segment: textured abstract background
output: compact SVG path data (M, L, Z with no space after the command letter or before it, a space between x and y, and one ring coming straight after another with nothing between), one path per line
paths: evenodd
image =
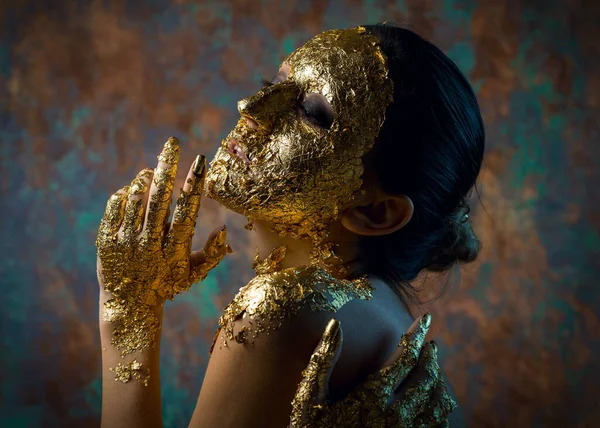
M262 77L270 78L285 55L322 30L390 20L401 23L435 42L459 64L477 91L488 133L486 163L479 182L482 204L475 201L471 218L485 246L478 261L464 268L462 282L431 306L443 363L457 393L470 427L600 427L600 321L600 265L599 136L600 100L599 1L346 0L78 1L6 0L0 4L0 232L0 363L0 425L5 426L98 426L100 399L100 351L97 327L97 284L95 274L95 235L107 198L146 166L154 167L161 146L171 134L182 141L181 169L186 170L198 152L211 157L237 118L236 101L258 89ZM162 370L165 427L187 426L207 364L208 350L219 313L236 290L250 278L249 260L254 250L243 219L205 200L194 240L199 247L212 227L226 222L235 252L201 285L167 304L163 337Z

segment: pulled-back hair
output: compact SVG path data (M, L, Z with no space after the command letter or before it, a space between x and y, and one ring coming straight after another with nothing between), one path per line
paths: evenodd
M387 24L365 25L367 31L379 38L381 50L387 55L389 76L394 83L394 99L386 111L386 118L373 149L365 158L367 172L371 172L383 190L391 194L408 196L415 204L412 219L403 227L390 235L362 237L361 256L366 271L394 284L404 301L412 288L409 283L425 270L438 272L448 270L459 262L470 262L476 259L481 243L474 234L468 219L468 206L466 199L475 184L481 167L485 144L485 132L476 97L469 83L453 61L438 48L410 30Z

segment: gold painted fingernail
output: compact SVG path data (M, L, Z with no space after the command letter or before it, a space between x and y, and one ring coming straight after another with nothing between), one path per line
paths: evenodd
M140 171L131 183L130 185L129 194L132 195L139 195L145 193L148 189L148 182L145 180L150 177L148 177L148 169L143 169L145 170Z
M171 165L175 165L178 163L180 151L179 142L177 138L173 137L169 137L168 141L164 145L162 152L158 155L158 160L167 163Z
M144 178L152 178L154 171L152 168L144 168L138 175Z
M421 321L421 327L424 329L429 329L429 328L431 324L431 315L428 313L426 313L422 316Z
M214 241L217 246L221 246L225 243L227 230L226 232L226 227L225 224L217 234Z
M325 337L329 340L333 340L339 333L340 327L340 323L339 321L335 319L331 319L328 323L325 330Z
M205 156L201 155L197 155L194 165L193 169L193 173L197 176L201 176L204 170L205 166Z

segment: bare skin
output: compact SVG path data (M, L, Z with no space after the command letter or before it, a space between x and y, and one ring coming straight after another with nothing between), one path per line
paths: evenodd
M171 202L171 194L158 202L152 202L153 196L171 186L175 173L167 180L152 180L165 171L178 167L160 160L154 173L144 174L142 182L137 185L144 190L138 193L121 189L109 201L101 226L97 243L99 250L97 269L99 287L99 327L102 346L102 425L110 427L145 427L162 426L159 361L160 357L160 327L156 333L153 346L148 349L141 348L131 354L124 355L113 344L115 323L107 321L104 316L105 304L116 296L107 289L107 280L111 275L111 260L103 255L106 249L122 240L129 235L133 237L119 252L124 253L135 245L138 256L143 253L158 254L150 263L161 266L167 275L163 280L167 287L174 285L184 286L194 282L193 271L207 265L206 251L209 247L217 253L217 262L228 252L225 242L214 242L220 228L215 229L208 237L207 244L203 250L191 251L191 239L193 235L193 227L187 227L184 233L178 236L187 248L183 247L175 260L165 261L159 256L169 251L166 246L160 251L148 251L138 246L145 233L149 233L153 226L159 231L149 242L160 244L164 236L185 226L189 220L195 221L199 204L177 205L173 221L169 221L167 212ZM127 364L133 361L140 363L144 372L149 371L150 375L147 385L135 380L124 383L115 379L114 369L120 364ZM144 220L139 231L122 218L126 203L141 199L145 208L141 213ZM183 192L201 194L205 173L195 174L193 164L187 175ZM144 280L141 267L136 266L136 259L125 259L121 264L129 268L127 272L137 277L141 290L149 288L149 283ZM148 306L161 325L163 316L163 300ZM173 266L187 262L187 269L174 279L170 274L175 272ZM155 222L149 221L150 213L162 213L162 217L155 217ZM114 239L101 233L113 231ZM206 162L202 159L202 168Z
M363 426L367 428L378 428L386 426L419 428L437 426L448 427L447 417L456 407L455 401L448 396L444 381L440 377L441 372L437 360L437 347L434 342L426 343L426 337L431 321L431 316L426 314L413 323L394 352L377 372L371 373L364 382L342 397L333 400L330 394L331 375L339 358L343 343L343 331L339 321L332 319L328 324L320 342L312 356L304 372L292 404L293 409L289 428L328 428L334 426Z
M269 335L258 336L253 346L232 343L226 348L219 345L223 342L223 332L218 338L208 366L196 407L190 426L197 427L221 426L226 427L273 427L284 426L290 415L292 399L306 363L321 337L323 330L333 315L344 327L344 344L330 382L330 396L333 400L343 397L380 366L397 347L400 338L414 321L396 294L380 280L371 276L370 283L375 288L372 299L368 301L356 300L350 302L334 314L303 311ZM307 246L301 244L294 248L291 253L295 262L308 258ZM258 228L255 234L269 237L272 246L283 243L290 244L287 240L279 241L274 237ZM456 411L450 415L451 426L463 426L462 416ZM246 318L237 322L234 330L235 334L244 326L248 327L250 319Z
M217 345L211 357L192 421L190 426L199 427L221 426L266 427L285 426L291 410L291 401L306 364L332 314L323 312L317 313L306 310L284 324L281 328L267 336L257 338L253 347L232 343L228 348L217 346L223 342L223 332L217 340ZM370 301L355 300L345 305L334 315L344 327L344 346L331 378L330 393L333 398L345 395L381 365L397 346L398 340L414 321L398 296L382 280L372 277L369 281L375 290ZM358 260L360 236L372 236L392 233L407 224L413 213L413 203L408 197L387 194L367 175L363 194L357 196L330 227L331 240L339 244L337 253L350 271L360 266ZM281 268L308 265L312 246L310 241L284 238L270 231L269 224L255 221L253 231L262 258L281 245L287 245L287 253ZM291 67L284 63L275 79L285 81ZM237 321L235 333L251 321L247 318ZM247 117L248 126L254 128L261 125ZM226 409L226 418L221 411L214 409Z
M331 313L316 313L302 312L273 334L262 336L254 347L229 347L225 352L217 348L213 354L191 426L286 426L290 417L292 399L313 351L331 317ZM160 378L159 374L160 330L157 335L155 346L150 349L139 351L123 360L120 353L111 343L114 325L102 318L103 304L114 296L105 290L105 275L100 256L98 264L98 276L100 288L100 330L103 349L103 393L102 426L161 426ZM372 284L376 288L372 301L352 301L336 314L336 319L344 324L345 338L344 350L331 376L329 398L336 399L350 391L361 380L381 367L388 356L393 355L401 336L412 322L407 313L397 309L402 307L397 297L387 286L373 279ZM133 358L150 371L151 376L147 386L134 380L124 383L116 381L110 369L122 362L129 362ZM202 251L190 251L181 255L191 261L190 270L207 262ZM206 248L215 248L221 257L227 252L224 242L215 243L214 238L218 228L208 237ZM194 176L190 171L185 191L190 191L204 175ZM115 220L118 240L130 233L125 223L118 228L119 220ZM158 320L162 322L162 302L153 307ZM141 198L148 201L148 190L138 195L129 195L129 199ZM188 218L195 219L198 208L185 207L190 210ZM125 204L127 197L118 191L109 204L117 197ZM165 218L165 232L173 228ZM301 247L296 249L295 258L302 254ZM146 214L154 209L148 205ZM160 161L158 167L168 167ZM163 239L159 234L157 238L159 243ZM145 222L140 233L148 226ZM107 243L99 243L101 248Z
M256 340L253 346L232 344L226 348L216 347L211 357L191 426L250 427L288 426L291 410L291 404L305 368L331 317L331 313L302 311L285 322L281 328ZM370 278L374 290L372 299L368 301L353 300L334 315L344 326L344 346L330 380L329 393L332 399L341 397L358 385L371 373L377 371L397 347L402 335L413 322L397 295L385 284L375 278ZM387 194L366 175L363 192L343 209L338 220L330 224L330 239L339 244L337 254L350 271L360 266L358 258L360 236L386 235L400 229L410 220L413 210L412 203L408 197ZM112 383L109 368L118 362L119 354L110 346L111 330L101 318L102 343L107 350L103 357L103 424L107 426L160 426L160 387L158 373L160 331L155 347L133 355L154 373L147 387L125 383ZM268 223L256 222L254 230L261 256L266 256L273 249L285 243L289 253L283 263L282 268L309 264L310 241L284 239L270 232ZM146 212L146 223L149 218L165 217L166 209L153 211L150 204ZM193 267L195 254L181 254L180 260ZM285 63L278 75L280 80L286 80L289 68ZM162 300L154 307L159 323L162 318ZM163 239L158 230L150 243L159 246ZM171 193L166 192L161 204L170 205ZM251 118L245 117L249 127L262 126ZM247 318L236 323L236 331L251 320ZM181 282L190 282L185 278L180 278L174 289L181 290ZM197 208L184 218L195 220ZM189 174L191 184L202 178ZM189 240L181 239L179 249L191 240L191 234ZM99 261L99 280L102 287L101 265ZM101 295L101 304L109 296ZM139 197L147 198L145 193Z
M350 269L360 267L354 262L358 259L359 249L359 241L362 236L373 236L390 234L398 230L410 221L414 209L412 201L404 195L392 195L383 191L372 176L367 172L363 188L365 192L357 195L341 214L339 219L330 225L330 240L338 244L337 253L344 262ZM275 248L285 244L287 248L286 256L282 263L282 268L305 265L309 265L309 257L312 246L310 240L299 240L282 237L272 231L269 224L259 221L255 221L253 231L255 235L255 241L261 255L266 256ZM290 65L284 62L275 77L275 81L285 81L291 69ZM249 117L245 117L248 126L254 130L261 125ZM322 102L326 109L333 111L333 107L323 97Z
M227 348L219 346L223 339L221 332L209 363L194 415L190 426L199 427L220 426L267 427L286 426L291 410L291 402L307 362L332 314L304 311L269 335L258 336L253 346L231 343ZM387 287L379 283L371 301L351 301L334 315L344 327L344 346L331 378L330 393L333 398L341 396L357 385L370 373L378 368L396 348L402 334L414 321L404 312L398 312L399 305L389 304L396 298ZM234 332L247 325L248 319L240 321ZM227 409L224 414L214 409Z

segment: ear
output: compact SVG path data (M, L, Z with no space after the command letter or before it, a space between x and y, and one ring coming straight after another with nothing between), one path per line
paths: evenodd
M341 214L340 219L343 226L350 231L359 235L368 236L379 236L393 233L407 224L410 220L414 211L414 206L411 199L404 195L397 196L393 195L386 195L386 197L375 202L364 205L355 206L347 209Z

